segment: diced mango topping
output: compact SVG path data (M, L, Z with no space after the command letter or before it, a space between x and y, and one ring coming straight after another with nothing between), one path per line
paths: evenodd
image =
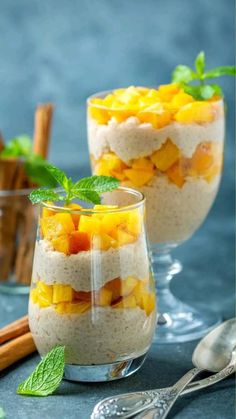
M36 283L36 287L30 291L30 299L34 304L38 304L40 308L46 308L50 306L54 307L58 314L82 314L94 307L110 307L114 309L133 309L138 307L146 312L147 316L151 314L155 308L155 296L154 292L150 287L150 278L141 280L131 276L124 279L116 278L110 281L98 290L93 292L79 291L75 291L70 285L62 284L47 285L41 280Z
M135 242L138 238L141 232L142 222L142 215L139 209L135 209L127 211L119 212L111 211L117 209L117 205L94 205L94 213L89 215L71 214L65 212L59 213L55 212L53 216L42 213L41 222L41 226L42 236L50 242L54 250L69 255L76 254L82 251L87 251L91 249L105 251L110 248L114 248ZM70 209L81 209L75 204L70 204Z
M175 121L185 124L188 123L202 123L211 122L215 117L214 107L215 101L221 99L217 96L207 101L195 101L193 97L185 92L176 82L171 84L163 85L156 89L143 88L131 86L125 89L117 89L107 95L103 98L91 98L88 109L90 117L100 124L107 125L112 118L119 123L126 121L130 117L134 116L138 118L141 123L148 123L157 129L161 128Z
M162 175L167 175L168 180L179 188L183 186L188 176L199 177L210 183L220 173L222 164L222 146L217 142L204 142L199 144L191 158L186 158L175 144L168 138L159 149L149 156L137 158L130 161L129 166L120 160L120 164L117 163L117 167L120 167L120 171L115 174L109 170L107 163L106 153L102 155L100 159L94 163L94 172L98 175L98 167L100 175L108 175L115 176L131 187L141 188L146 185L149 185L155 175L156 177L160 171ZM110 226L112 222L115 229L118 224L114 217L110 223L108 219L106 221L104 216L104 228L109 235L105 225ZM135 235L135 223L133 218L129 224L133 226L129 232ZM113 153L108 153L110 160ZM116 163L119 157L115 156ZM111 227L110 231L114 230Z

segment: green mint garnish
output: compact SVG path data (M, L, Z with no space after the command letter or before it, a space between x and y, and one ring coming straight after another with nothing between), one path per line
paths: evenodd
M119 180L115 178L108 176L93 176L84 178L74 183L73 183L72 179L67 177L65 173L61 170L54 166L47 164L46 168L48 171L62 188L63 193L55 191L52 189L39 189L32 191L29 197L33 204L37 204L44 201L64 201L67 205L74 199L79 199L83 201L95 204L100 204L101 202L100 194L111 191L118 188L119 184Z
M199 100L205 100L209 99L215 95L223 96L222 91L219 85L215 84L210 84L206 83L207 79L217 78L221 76L236 76L236 66L221 66L205 72L205 54L202 50L197 56L195 60L195 70L189 67L184 65L178 65L175 69L172 74L172 82L179 83L182 87L185 92L191 95L194 99ZM190 82L198 82L198 84L191 85Z
M65 346L58 346L50 351L42 360L28 378L18 386L17 390L17 394L23 395L40 396L47 396L53 393L57 389L60 384L63 377L65 364Z
M25 169L26 173L32 182L42 186L46 186L52 188L57 186L57 182L53 176L47 171L45 166L48 164L47 160L36 154L32 150L32 142L30 138L25 135L17 137L8 142L4 149L0 154L0 158L21 158L24 162Z
M5 419L6 416L4 411L2 407L0 407L0 419Z

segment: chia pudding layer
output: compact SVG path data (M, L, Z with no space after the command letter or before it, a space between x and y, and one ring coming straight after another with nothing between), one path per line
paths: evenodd
M70 284L75 291L91 291L91 277L95 277L96 281L94 285L94 290L98 289L111 280L118 277L125 278L129 276L134 276L141 280L149 276L149 264L145 239L142 234L136 242L122 246L116 249L111 248L106 251L93 250L89 251L82 251L74 255L66 255L60 252L53 250L49 241L43 239L38 241L35 248L35 254L33 268L33 282L41 279L47 284L52 285L57 283L64 284Z
M138 357L146 353L150 346L156 323L155 313L149 316L146 315L144 311L139 308L125 309L115 310L109 307L93 307L90 311L80 314L58 315L52 307L40 309L37 304L30 302L29 307L29 324L37 347L39 351L40 355L44 356L48 351L57 345L66 345L66 362L72 364L87 365L96 364L106 364Z
M192 123L184 124L176 122L172 122L161 128L155 128L149 123L140 123L137 117L133 116L122 122L117 122L113 117L105 124L100 124L88 114L88 142L94 173L97 174L96 165L102 158L110 153L118 158L128 169L132 169L132 164L140 158L152 159L153 154L159 150L169 141L175 146L177 146L181 156L187 161L193 159L199 146L209 144L216 149L219 156L218 171L210 181L200 175L185 176L183 185L177 185L168 178L165 173L155 169L146 184L141 186L136 185L132 180L121 179L122 185L132 187L142 192L146 196L147 219L147 231L150 242L154 244L176 244L184 241L189 238L205 219L213 203L219 187L223 154L224 128L223 101L215 102L216 110L214 121L205 123Z

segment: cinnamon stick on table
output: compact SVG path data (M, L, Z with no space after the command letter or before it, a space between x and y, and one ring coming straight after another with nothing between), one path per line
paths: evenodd
M30 332L28 332L16 338L5 344L0 346L0 371L8 367L19 360L34 352L36 349L36 347L33 340L32 335Z
M1 329L0 330L0 344L22 335L28 332L29 332L28 316L26 315L22 317L13 322L6 326Z
M38 106L36 110L35 117L34 141L33 144L33 151L37 154L44 158L47 158L49 146L50 133L51 129L51 124L53 112L53 105L50 103L44 104Z

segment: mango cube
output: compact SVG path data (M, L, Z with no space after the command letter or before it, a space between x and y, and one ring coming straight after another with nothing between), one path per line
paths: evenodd
M38 295L43 296L48 302L50 305L52 302L52 286L46 284L42 281L38 281L37 285L37 289Z
M166 174L171 182L173 183L180 188L184 185L185 181L183 170L180 163L178 162L177 162L171 166L166 172Z
M148 316L152 313L155 308L155 294L153 293L144 293L141 298L140 308L146 311L147 316Z
M71 302L73 297L73 290L70 285L66 285L57 284L53 285L53 296L52 300L53 304L56 304L62 302Z
M42 218L41 219L41 225L43 237L44 237L49 240L71 232L75 230L75 228L71 215L67 213L58 213L52 217Z
M101 222L99 218L97 217L93 217L85 215L81 215L79 224L78 229L80 232L84 232L90 234L88 235L99 234L101 231Z
M133 296L135 297L137 305L140 305L142 300L142 296L146 291L147 293L147 284L143 281L139 280L134 289L132 293Z
M92 239L92 248L96 250L101 250L105 251L112 247L115 248L117 247L117 241L112 237L107 234L104 233L99 235L94 235Z
M109 113L107 109L102 107L101 106L100 108L98 103L97 107L95 103L93 107L93 105L90 105L88 109L90 117L94 119L95 119L98 124L103 125L107 124L108 120L109 122L110 117Z
M30 297L31 301L35 304L38 303L38 292L36 288L34 290L33 288L30 292Z
M112 298L112 291L108 290L108 289L104 287L99 290L99 291L94 293L94 297L93 297L95 305L102 306L108 306L111 304Z
M138 282L139 281L135 278L131 276L130 276L123 280L121 280L121 291L120 295L124 297L128 295L133 291L136 286Z
M207 142L198 145L191 159L191 169L193 174L199 175L203 175L210 167L214 163L214 159L212 151L211 143Z
M76 254L81 251L88 251L90 248L90 238L87 232L75 231L69 235L69 254Z
M185 105L189 103L192 103L194 100L192 96L184 92L178 92L173 98L171 102L171 104L172 108L177 109L178 109Z
M141 187L146 184L153 178L154 174L154 170L147 171L136 169L125 169L124 172L126 176L132 183L135 187Z
M59 236L51 239L51 243L54 250L65 254L68 255L70 254L70 249L69 236L68 234L64 235L66 234Z
M136 301L134 296L130 295L129 296L122 298L121 299L119 302L116 303L111 307L116 308L136 308Z
M121 229L118 229L113 233L117 241L118 245L119 246L121 246L132 243L137 239L134 236L128 233Z
M146 157L142 157L133 161L132 166L133 169L141 169L149 171L152 171L154 169L154 165L153 164L150 160L150 159Z
M168 169L178 160L180 156L180 152L177 146L174 144L172 142L169 138L161 147L160 149L155 152L154 153L151 157L152 162L155 164L156 168L164 172Z
M213 121L215 116L214 108L210 102L199 101L195 101L184 106L176 113L175 118L176 121L183 124L200 123L208 123Z

